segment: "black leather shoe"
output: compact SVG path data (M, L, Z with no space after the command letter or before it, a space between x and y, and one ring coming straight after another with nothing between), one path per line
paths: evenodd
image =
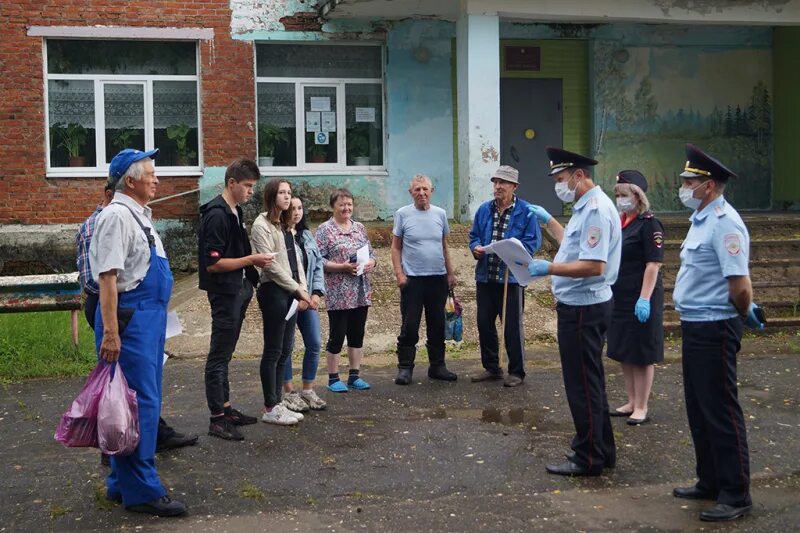
M616 463L616 459L610 460L607 459L604 464L604 468L612 469L615 468ZM574 463L576 456L574 452L568 452L564 454L564 455L567 460Z
M476 376L471 377L471 382L476 383L488 381L495 381L503 379L503 375L502 371L496 373L487 371L483 371L482 373Z
M413 369L411 368L400 368L394 382L398 385L408 385L412 382Z
M447 369L443 364L439 366L433 366L429 367L428 372L428 378L445 381L457 381L457 375Z
M558 475L569 476L598 476L603 472L592 472L588 469L580 466L570 461L565 461L564 463L553 465L547 465L546 468L547 472Z
M620 411L616 409L612 409L609 413L609 416L614 417L628 417L633 414L633 411L626 412Z
M181 501L173 500L166 495L158 499L145 503L126 507L126 510L141 513L153 515L161 517L169 517L183 515L186 511L186 506Z
M257 424L258 420L256 417L249 416L244 414L236 409L231 407L225 409L224 414L225 418L227 419L235 425L240 426Z
M695 486L690 487L679 487L673 489L673 496L678 498L700 500L716 500L718 494L700 489Z
M210 424L208 434L217 437L227 440L240 441L244 440L244 437L235 425L224 417L225 416L215 417Z
M630 417L626 420L627 425L633 426L637 426L646 424L650 422L651 421L650 417L646 416L642 418L634 418Z
M713 522L728 521L743 517L749 514L752 509L752 505L748 505L739 507L718 503L709 509L701 512L699 516L700 520Z
M187 435L176 432L168 438L157 443L156 452L161 452L182 447L195 445L198 441L199 437L197 434L191 434Z

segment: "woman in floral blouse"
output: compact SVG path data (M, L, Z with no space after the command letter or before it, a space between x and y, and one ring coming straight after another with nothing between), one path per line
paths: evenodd
M337 189L330 195L330 204L333 210L333 217L319 226L315 236L318 248L324 260L326 295L326 304L329 320L329 337L326 348L329 377L329 390L336 392L347 392L350 388L365 390L371 387L359 375L365 326L369 307L372 302L372 291L368 274L374 269L376 263L373 250L368 238L366 228L360 223L352 220L353 194L346 189ZM349 373L347 384L341 381L338 374L339 356L346 336L348 345ZM367 245L369 252L369 260L363 267L363 272L359 274L360 267L356 259L357 251Z

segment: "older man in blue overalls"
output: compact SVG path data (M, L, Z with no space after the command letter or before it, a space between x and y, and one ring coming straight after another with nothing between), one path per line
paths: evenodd
M152 224L151 210L145 206L155 195L158 182L155 172L154 161L159 149L144 152L126 148L115 156L110 165L109 182L117 189L114 199L98 216L89 256L91 271L100 288L99 305L95 319L95 335L99 356L109 363L117 362L132 389L137 393L140 430L140 442L132 455L112 457L112 470L107 479L107 498L122 502L127 510L160 516L175 516L185 513L186 507L182 502L171 500L161 483L155 467L156 438L161 405L163 349L165 340L167 307L171 293L173 281L163 245Z

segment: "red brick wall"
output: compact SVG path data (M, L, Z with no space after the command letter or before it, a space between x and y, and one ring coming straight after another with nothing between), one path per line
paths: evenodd
M202 27L214 29L215 43L201 42L201 110L203 125L203 153L205 166L226 166L229 161L240 156L255 157L255 134L251 125L255 115L252 43L230 39L230 17L229 0L166 1L162 0L12 0L0 2L0 142L0 224L40 224L81 222L90 214L100 197L103 180L99 178L46 178L42 37L27 37L28 26L94 26ZM198 194L189 194L154 206L155 216L162 218L188 218L196 216ZM197 177L161 177L158 196L164 196L196 188L198 181Z

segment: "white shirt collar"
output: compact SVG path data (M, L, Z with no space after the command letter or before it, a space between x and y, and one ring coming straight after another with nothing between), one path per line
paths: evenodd
M121 192L117 192L114 197L114 201L118 201L128 206L136 212L145 216L149 219L152 219L152 209L146 206L142 206L131 197Z

